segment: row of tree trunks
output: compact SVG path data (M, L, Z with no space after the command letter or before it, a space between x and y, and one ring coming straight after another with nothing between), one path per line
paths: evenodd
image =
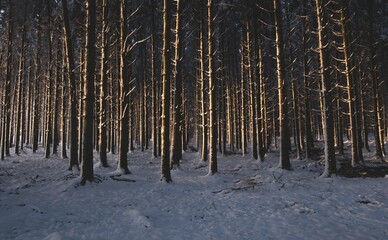
M171 174L165 169L167 160L169 169L178 167L193 129L196 128L197 146L202 161L209 160L209 173L217 173L217 154L240 153L263 161L266 152L272 149L280 150L280 168L291 169L290 158L314 158L314 140L324 140L327 165L326 177L335 173L335 150L344 158L346 153L345 139L351 140L352 166L363 160L362 147L369 150L368 135L374 132L378 159L382 159L385 153L386 109L380 73L378 46L375 37L374 2L367 2L368 13L356 13L369 19L369 26L362 26L347 13L355 8L345 0L305 2L301 5L295 1L283 2L279 0L259 4L245 2L231 6L215 0L193 2L182 0L171 3L163 2L168 12L164 12L165 36L158 36L162 25L158 22L160 2L150 1L150 10L135 1L120 0L115 3L104 0L89 2L79 10L95 16L100 22L91 25L90 15L79 17L80 22L87 22L82 28L73 19L74 2L61 1L61 10L50 0L33 3L36 12L25 14L25 25L18 34L14 33L15 21L22 22L11 8L19 3L11 2L4 11L4 41L1 55L4 81L2 85L1 128L2 160L14 146L16 155L27 145L36 153L41 145L47 158L56 153L60 143L63 158L67 157L66 150L70 147L69 171L77 167L81 162L89 168L94 150L99 152L101 166L108 167L108 153L118 153L119 170L129 174L127 152L137 149L146 150L152 138L153 157L162 156L162 179L171 182ZM353 33L359 28L366 30L360 41ZM30 16L35 16L33 33L28 29ZM135 28L139 21L138 16L151 25ZM83 173L84 181L93 179L91 171ZM162 43L158 37L163 37L165 52L159 52ZM33 51L26 47L32 39L35 47ZM53 18L58 11L62 11L62 19ZM99 57L90 44L100 48ZM365 42L370 49L359 48ZM96 9L89 12L90 5L96 5ZM316 8L316 14L309 12L310 8ZM273 27L264 21L275 21ZM317 36L310 33L316 29L318 24ZM195 10L197 16L184 9ZM268 38L274 38L275 48ZM63 23L63 32L57 29ZM336 62L330 66L330 58ZM302 45L294 44L301 39ZM194 84L196 93L190 89ZM189 98L195 95L196 102ZM244 16L235 13L246 12Z
M3 114L2 134L1 159L4 160L5 156L10 156L10 138L11 112L11 93L12 65L11 67L12 62L12 58L13 38L12 39L13 32L13 28L12 3L9 4L8 25L7 47L6 64L6 68L5 83L4 94L3 92L4 98Z

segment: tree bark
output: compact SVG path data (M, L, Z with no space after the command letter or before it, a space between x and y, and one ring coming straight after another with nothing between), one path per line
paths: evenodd
M251 131L252 143L251 141L252 154L252 158L255 160L259 159L258 158L258 149L257 136L256 113L256 85L254 81L254 75L253 77L254 68L255 70L251 51L251 25L247 20L246 25L246 36L247 56L247 60L248 66L247 64L248 72L249 84L250 112L251 110L250 119L250 124L252 129Z
M12 11L13 8L12 1L9 1L8 14L8 20L7 18L8 25L7 48L6 62L5 91L4 96L3 119L2 136L2 140L1 159L4 160L5 156L10 156L10 139L11 105L11 93L12 71L12 59L13 37L13 16Z
M347 84L347 98L349 113L349 127L351 134L351 163L354 168L359 162L357 143L358 139L357 133L356 118L355 105L354 98L355 100L354 87L354 79L351 78L351 74L350 55L350 47L348 42L346 22L348 19L345 12L345 4L344 0L341 0L340 13L340 19L342 43L342 49L344 57L345 72L345 76Z
M67 158L67 120L68 114L67 116L68 100L68 85L66 77L66 70L68 75L69 73L67 68L66 53L65 55L66 49L66 47L63 41L63 45L62 66L62 83L61 81L62 86L62 90L61 94L62 98L61 121L61 132L62 130L61 137L62 157L63 159Z
M285 87L285 83L284 66L285 68L284 60L283 39L282 16L282 9L280 0L274 0L275 22L276 35L277 67L278 87L279 109L279 116L280 138L280 158L279 167L285 169L291 169L291 166L289 156L289 143L288 145L289 137L288 131L287 106L287 101Z
M379 95L377 79L375 70L376 64L376 55L374 33L374 22L373 10L374 6L373 1L368 1L368 6L369 28L369 37L370 59L370 67L372 82L372 88L373 94L372 98L373 104L373 111L374 129L374 133L376 149L376 155L381 161L383 154L381 144L381 138L380 133L381 135L379 124Z
M129 84L127 70L128 66L127 65L127 32L126 9L126 0L120 0L120 125L120 134L119 141L120 139L119 160L118 169L125 174L129 174L128 163L127 157L129 144L129 95Z
M305 142L306 140L305 149L305 158L310 160L313 146L313 139L311 129L311 122L310 91L309 67L308 44L308 39L307 34L310 32L309 29L307 10L307 5L305 0L303 7L303 13L304 17L302 18L303 36L303 54L304 52L303 61L303 69L304 73L303 78L305 95L304 100L305 120L305 124L304 128L305 132Z
M181 17L183 9L182 5L180 0L175 0L176 4L175 23L176 24L175 31L175 55L174 59L175 67L174 80L175 78L174 109L173 134L171 168L178 167L179 169L179 164L182 157L182 124L183 118L182 110L183 112L182 103L182 89L183 79L182 66L183 41L182 22Z
M69 83L70 111L70 136L71 140L70 147L70 152L69 165L68 170L72 171L71 170L75 167L79 169L78 156L78 136L77 129L78 125L77 114L77 89L75 71L75 65L73 43L71 33L68 11L67 0L62 0L62 11L64 24L65 40L66 51L67 61L67 66Z
M209 173L214 174L218 171L217 160L217 122L216 99L216 80L213 67L214 63L213 55L214 55L213 49L214 47L213 43L214 39L213 20L213 9L212 11L213 4L212 0L208 0L207 5L207 22L208 34L207 38L208 50L208 70L209 92L209 137Z
M22 140L20 136L21 125L23 112L22 111L22 100L24 93L23 89L24 89L23 71L25 59L25 43L26 33L25 18L24 16L22 31L22 38L21 43L20 54L18 72L18 89L17 112L16 128L15 141L16 141L15 146L15 154L19 154L19 151L20 143Z
M202 129L201 160L204 162L208 160L208 132L206 102L206 94L205 71L205 60L204 47L205 43L204 30L203 16L202 1L200 1L200 11L199 42L199 50L200 72L201 94L201 101Z
M108 167L107 158L107 100L108 96L107 69L108 44L107 33L108 29L107 20L107 12L108 14L107 5L107 0L102 0L102 19L101 42L101 67L100 71L101 76L100 83L100 102L99 109L100 107L99 118L99 147L100 163L102 167Z
M96 51L95 47L96 39L96 0L87 0L86 5L86 37L85 68L86 71L85 76L84 90L85 98L84 115L83 113L84 123L83 125L84 129L83 133L82 150L83 148L82 170L81 174L82 180L81 184L87 181L91 181L94 179L93 170L93 137L94 115L94 103L95 99L94 88L95 68L96 58Z
M152 129L153 153L153 157L155 158L158 156L157 147L158 149L157 138L158 123L157 110L158 106L157 101L156 77L156 55L157 49L156 38L155 13L156 4L155 6L155 0L152 0L151 3L152 14L151 19L151 74L151 81L152 87L151 85L152 103Z
M320 59L320 65L321 85L322 89L323 105L322 111L324 115L323 133L325 142L325 171L322 176L325 177L329 177L333 174L336 174L336 165L334 143L334 130L332 110L332 94L331 96L332 86L330 76L330 71L328 59L328 44L326 28L327 26L327 18L323 11L323 6L327 6L327 0L316 0L316 8L318 28L318 47Z
M164 0L163 11L163 39L162 62L162 103L161 126L161 181L164 181L168 183L172 181L170 170L170 137L169 139L170 131L170 83L171 59L170 46L171 34L170 30L171 20L171 1L167 0Z
M52 135L52 92L53 86L52 75L52 42L51 21L51 9L50 2L51 1L47 0L47 15L48 20L47 24L48 32L48 71L47 79L48 83L48 86L46 86L48 89L46 99L46 126L45 133L46 137L45 152L45 158L49 158L51 153Z

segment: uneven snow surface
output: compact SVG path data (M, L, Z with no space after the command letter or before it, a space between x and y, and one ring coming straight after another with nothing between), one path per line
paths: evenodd
M264 164L252 160L250 156L232 155L219 158L219 174L207 176L207 165L199 163L199 153L188 152L184 153L180 169L172 171L173 183L169 184L159 181L160 173L159 159L152 158L150 150L143 153L137 150L129 155L129 167L132 173L128 175L116 176L116 155L109 155L110 168L100 168L97 163L98 158L96 153L95 175L98 181L81 186L78 171L67 172L67 161L55 156L45 160L43 151L33 154L28 148L19 156L11 156L0 162L0 240L13 239L27 240L40 239L52 240L83 239L145 239L179 240L186 239L234 239L388 239L388 178L364 178L353 179L338 177L325 179L319 177L323 170L322 166L312 161L292 160L293 171L284 171L277 168L278 160L276 153L267 154Z

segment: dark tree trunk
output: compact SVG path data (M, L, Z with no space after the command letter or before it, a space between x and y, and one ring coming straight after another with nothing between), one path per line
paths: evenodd
M26 28L25 23L24 23L23 24L22 31L22 35L20 55L18 73L18 89L17 112L16 110L17 116L16 125L15 142L16 140L15 147L15 154L19 154L19 151L20 143L22 140L20 136L21 125L23 113L22 110L22 101L24 93L24 87L23 72L25 57L25 48ZM23 22L25 22L25 16L23 21Z
M93 174L93 137L94 115L94 102L95 98L94 89L95 65L96 61L96 51L95 47L96 39L96 0L87 0L86 5L86 15L87 19L86 24L86 37L85 68L86 71L85 76L84 90L85 94L84 119L84 125L82 148L83 146L82 173L81 171L82 182L80 183L85 183L85 181L92 181L94 177Z
M374 5L372 0L368 2L368 6L369 28L369 37L370 59L370 67L372 82L372 88L373 96L372 94L373 107L374 133L376 149L376 156L381 160L383 156L383 152L381 140L381 135L379 123L379 103L380 99L378 87L378 82L375 70L376 64L376 56L374 32L374 20L373 11Z
M309 67L308 44L308 39L307 35L310 31L309 26L307 19L307 5L305 0L305 4L303 6L303 13L304 17L302 18L303 34L303 54L304 52L303 61L303 69L304 73L303 77L304 85L304 91L305 97L304 95L305 124L304 128L305 132L305 158L310 159L313 146L313 139L311 129L311 122L310 91Z
M173 134L172 150L171 163L171 168L178 167L181 159L182 159L182 125L183 117L182 110L183 112L182 103L182 87L183 81L182 64L183 64L182 60L183 46L184 46L183 39L182 25L181 16L183 9L182 5L180 0L176 0L176 4L175 23L176 24L175 31L175 55L174 59L175 65L175 72L174 76L175 81L174 106Z
M280 0L274 0L275 20L276 35L277 65L278 88L279 106L279 116L280 138L280 158L279 167L285 169L289 169L291 168L289 156L289 138L288 130L287 107L287 103L285 83L284 66L285 68L284 60L283 39L282 16L282 9Z
M62 98L62 104L61 115L62 113L61 120L61 132L62 130L61 137L62 157L63 159L67 158L67 120L68 114L67 116L68 100L68 85L66 77L66 71L68 75L69 73L67 68L66 53L65 55L66 47L64 43L63 45L62 66L62 83L61 81L62 86L62 90L61 94Z
M45 158L49 158L51 153L52 135L52 92L53 86L52 75L52 42L51 21L51 8L49 0L47 0L47 16L48 20L47 24L48 32L48 66L48 70L47 81L48 81L46 101L46 126L45 133L46 137L45 154Z
M61 55L61 43L62 43L61 39L57 39L57 44L56 59L55 61L56 65L55 88L54 105L53 126L53 154L57 155L58 153L58 147L60 138L59 133L59 119L60 113L59 115L60 110L59 103L60 97L60 93L61 77L62 77L60 65L62 60Z
M257 147L258 145L257 140L257 136L256 113L256 101L255 97L256 95L256 91L253 73L255 68L251 51L251 25L247 20L246 25L246 34L247 56L247 63L249 83L250 113L251 111L250 118L250 125L252 129L251 132L252 140L251 144L252 152L252 158L255 160L259 159L258 158L258 151Z
M1 159L4 160L5 156L10 156L10 135L11 113L11 93L12 71L12 63L13 33L13 28L12 1L9 1L8 16L7 23L8 21L8 30L7 45L6 66L5 87L4 100L3 115L2 138L2 142Z
M170 170L170 137L169 139L170 131L170 91L171 55L170 47L171 33L170 29L171 21L171 1L167 0L164 0L163 17L163 39L162 62L162 103L161 126L161 180L168 183L172 181Z
M67 0L62 0L62 9L64 25L65 39L66 52L67 60L67 67L69 83L70 111L70 136L71 140L70 147L70 154L69 165L68 169L71 170L75 167L79 169L78 156L78 136L77 129L78 125L77 114L77 88L76 83L75 68L74 51L69 19L68 13Z

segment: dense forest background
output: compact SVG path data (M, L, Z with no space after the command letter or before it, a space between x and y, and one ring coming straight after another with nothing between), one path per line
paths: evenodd
M378 161L383 161L388 130L388 3L383 0L250 1L222 0L173 1L141 0L0 0L0 105L1 160L12 154L10 148L18 155L23 148L44 148L46 159L55 153L69 159L69 169L78 168L82 163L82 181L93 180L93 150L98 151L101 166L107 167L107 152L118 153L118 170L129 174L127 152L151 149L154 157L161 157L161 179L171 182L170 169L178 167L184 151L189 147L200 152L202 161L209 161L209 173L217 172L217 154L251 154L253 159L264 161L265 153L276 149L280 151L279 167L290 170L290 157L312 159L324 155L326 167L324 177L336 173L336 160L347 161L354 167L363 162L363 151L369 151L371 141ZM324 152L319 151L318 140L324 141ZM350 143L350 152L344 152L344 143Z

